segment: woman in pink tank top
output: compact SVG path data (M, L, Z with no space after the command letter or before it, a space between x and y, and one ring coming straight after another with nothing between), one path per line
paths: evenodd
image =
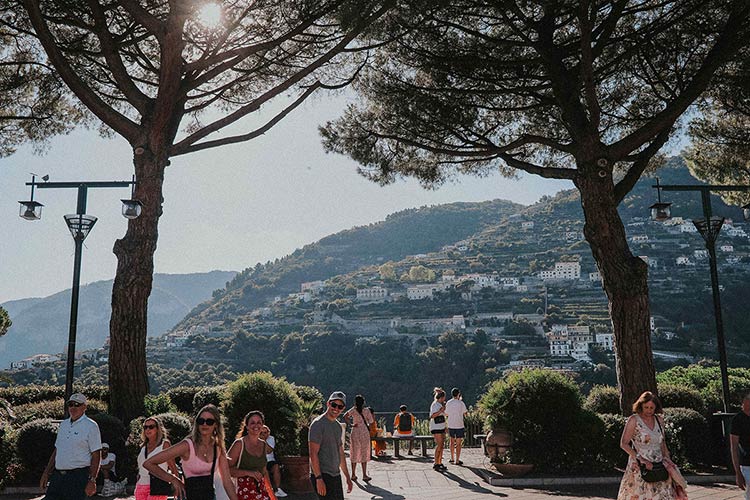
M224 444L224 432L218 408L213 405L206 405L197 414L189 437L146 460L144 467L152 474L172 484L174 488L175 498L179 500L212 500L216 497L213 488L213 473L218 470L229 500L237 500L236 491L232 482ZM159 464L177 458L181 458L185 481L162 469Z

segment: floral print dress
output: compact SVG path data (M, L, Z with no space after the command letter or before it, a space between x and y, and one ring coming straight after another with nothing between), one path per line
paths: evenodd
M634 467L634 459L630 456L619 490L617 500L674 500L675 496L672 480L668 479L664 481L653 483L646 482L641 478L640 471ZM636 419L636 424L632 440L632 445L638 456L651 462L657 462L662 461L663 456L661 447L664 437L661 425L656 416L653 430L647 426L638 414L631 417Z

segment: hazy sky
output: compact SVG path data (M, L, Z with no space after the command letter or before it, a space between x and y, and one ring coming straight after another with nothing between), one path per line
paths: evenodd
M164 213L160 221L155 270L160 273L185 273L215 270L238 270L281 256L333 232L381 220L390 213L407 208L458 201L478 201L502 198L525 204L533 203L541 196L572 187L570 182L546 180L531 175L514 181L496 175L486 178L463 177L435 191L424 190L412 179L382 188L357 174L355 162L347 158L323 152L316 126L339 115L345 98L320 97L304 105L263 137L253 141L175 158L166 171L164 187ZM13 299L48 295L72 286L73 241L62 216L76 210L76 189L37 190L35 199L44 204L42 220L30 222L18 217L18 200L28 200L30 173L49 174L51 181L95 180L129 180L132 174L132 152L123 138L101 139L95 132L80 131L55 139L47 153L39 157L26 147L10 158L0 159L0 207L2 234L0 241L0 303ZM129 189L95 189L88 191L88 212L99 219L85 243L81 283L113 278L116 267L112 243L125 233L126 221L120 214L120 198L129 198Z

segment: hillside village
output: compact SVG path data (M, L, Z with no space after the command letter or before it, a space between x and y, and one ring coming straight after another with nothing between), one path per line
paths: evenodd
M291 281L288 292L261 299L247 292L258 288L235 280L213 294L215 299L198 307L165 336L148 340L150 356L186 347L194 338L217 339L230 338L241 332L263 336L332 332L364 338L404 338L416 349L422 349L448 330L467 335L486 335L497 347L510 353L502 369L530 366L575 370L593 361L592 354L612 353L612 333L600 276L583 235L579 201L564 191L529 208L500 205L501 214L496 223L477 226L480 230L462 239L439 246L435 251L411 254L393 261L377 257L353 270L322 279ZM646 185L622 210L632 251L648 264L652 306L651 327L656 355L690 359L715 352L711 317L696 318L697 306L710 296L707 250L691 219L678 216L665 222L654 222L645 216L650 186ZM746 286L750 270L750 242L747 225L726 218L717 247L722 288ZM54 362L54 355L42 355L16 361L11 369L19 370ZM262 283L266 271L284 265L284 260L243 272L244 278ZM101 363L107 360L108 346L78 354ZM317 253L330 260L319 248L305 249L306 255ZM332 253L342 253L334 244Z

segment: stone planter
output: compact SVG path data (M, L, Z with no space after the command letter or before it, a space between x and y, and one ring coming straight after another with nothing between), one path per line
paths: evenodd
M534 466L533 464L515 464L497 463L493 463L494 468L505 477L520 477L532 471Z
M305 456L287 456L279 458L279 462L282 466L282 488L286 491L294 493L309 493L314 492L310 478L309 457Z

